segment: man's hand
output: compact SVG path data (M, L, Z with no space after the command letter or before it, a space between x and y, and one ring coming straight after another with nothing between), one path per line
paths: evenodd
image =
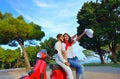
M66 67L67 66L70 66L69 62L65 62Z

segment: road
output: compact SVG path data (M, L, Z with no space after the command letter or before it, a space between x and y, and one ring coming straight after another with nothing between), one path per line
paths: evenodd
M96 66L98 67L94 66L95 67L91 66L93 67L85 67L85 71L84 69L85 73L84 71L85 79L120 79L120 68L115 68L108 66ZM16 68L18 69L12 69L0 70L0 79L18 79L22 76L27 74L26 73L25 69L21 68ZM47 71L47 76L48 78L46 79L49 79L49 71Z

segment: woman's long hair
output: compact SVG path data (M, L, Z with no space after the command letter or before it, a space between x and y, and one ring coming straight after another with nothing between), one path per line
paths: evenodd
M68 33L64 33L63 38L66 34L69 38L68 42L71 44L73 42L69 34ZM65 39L64 40L65 42Z

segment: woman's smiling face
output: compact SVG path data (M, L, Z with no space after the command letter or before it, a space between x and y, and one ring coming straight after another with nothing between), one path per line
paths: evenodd
M67 41L69 40L69 36L66 34L64 34L64 40Z

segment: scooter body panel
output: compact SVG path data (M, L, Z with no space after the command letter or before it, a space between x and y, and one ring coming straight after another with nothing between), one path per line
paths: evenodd
M55 66L53 67L51 72L50 73L50 78L53 79L68 79L67 76L66 72L59 66L57 65L53 65ZM57 68L54 67L56 66Z
M45 61L40 59L39 61L38 59L35 65L32 70L32 72L28 74L28 75L21 78L19 79L46 79L46 62Z

